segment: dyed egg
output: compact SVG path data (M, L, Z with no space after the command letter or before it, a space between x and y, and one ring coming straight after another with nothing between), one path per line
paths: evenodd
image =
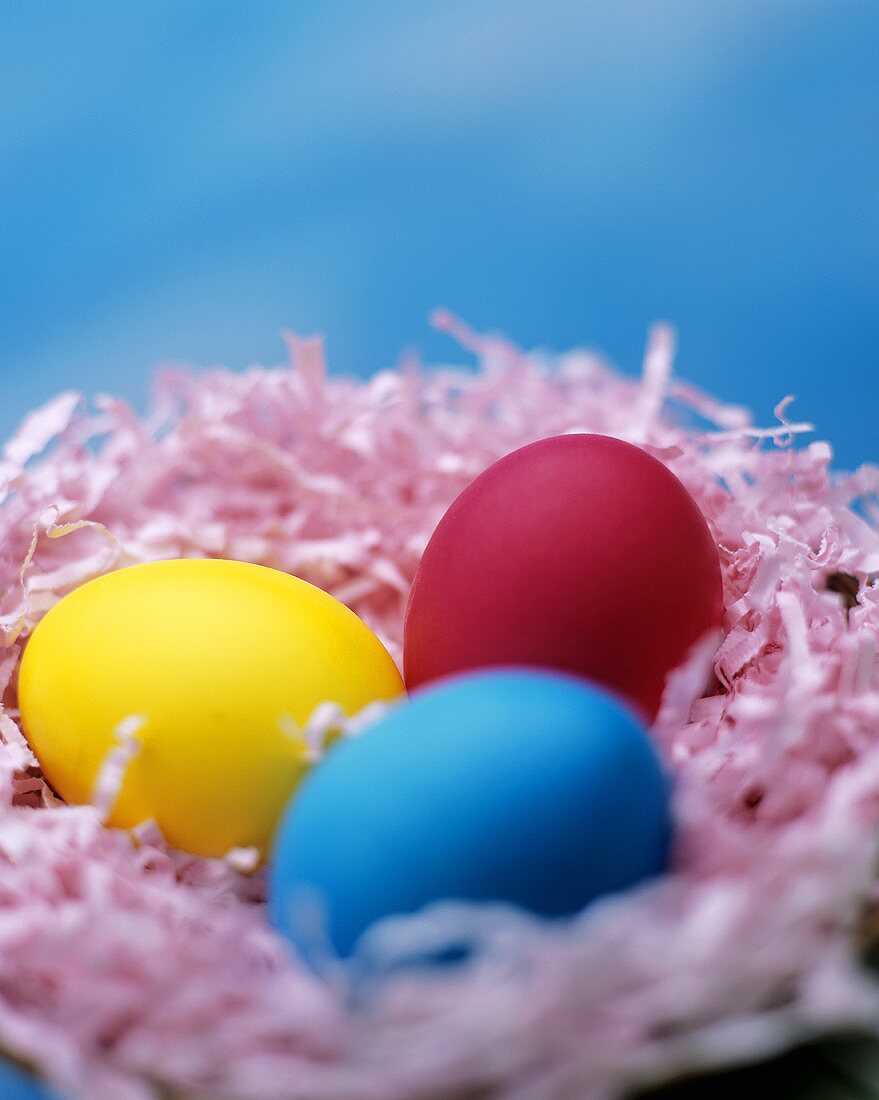
M330 700L352 715L374 700L395 698L404 689L395 663L376 637L354 613L320 589L276 570L235 561L185 559L138 565L102 576L73 591L48 612L28 641L20 668L19 700L26 735L50 783L65 800L77 803L92 801L99 770L116 743L116 730L126 717L141 721L138 751L129 764L109 822L126 828L153 818L172 845L203 856L220 856L236 845L266 850L282 809L307 768L307 748L301 730L318 704Z
M270 869L270 913L274 923L297 943L307 958L314 953L313 926L315 900L324 911L330 943L341 956L347 955L369 924L387 915L411 913L440 898L513 903L550 918L573 914L599 895L622 889L664 869L670 835L667 782L643 728L624 705L608 693L574 677L545 671L510 669L458 676L424 690L395 708L360 736L341 745L310 775L287 812L279 830Z
M649 720L657 711L665 678L703 634L719 626L722 610L722 588L718 554L703 515L683 485L663 464L632 444L600 435L572 434L545 439L515 451L491 466L457 497L433 533L416 574L405 619L404 674L409 689L451 673L483 666L518 664L545 666L574 672L611 687L631 700Z

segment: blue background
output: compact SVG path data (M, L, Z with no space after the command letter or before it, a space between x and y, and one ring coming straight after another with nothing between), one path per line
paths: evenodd
M666 317L680 330L679 372L727 398L748 403L767 421L778 398L796 393L795 415L810 418L835 442L842 464L879 456L874 421L879 395L879 5L873 0L465 0L311 4L212 0L50 3L0 0L0 431L5 435L24 411L60 388L110 389L142 400L150 367L159 359L242 365L282 360L281 329L325 333L334 368L363 374L392 363L403 346L420 345L431 358L456 358L452 344L425 325L430 308L446 304L477 326L501 329L526 346L597 345L628 370L638 369L647 324Z

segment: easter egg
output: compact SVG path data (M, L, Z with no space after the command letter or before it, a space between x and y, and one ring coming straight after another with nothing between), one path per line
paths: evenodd
M126 717L135 722L137 743L109 821L125 828L153 818L172 845L203 856L221 856L233 847L255 847L265 852L284 806L308 767L308 747L301 731L318 704L331 700L350 716L374 700L388 700L402 693L402 682L392 658L369 628L349 608L310 584L273 569L234 561L185 559L137 565L96 578L66 596L46 614L27 643L20 670L19 699L25 733L51 785L67 802L91 802L102 765L117 742L116 731Z
M483 472L455 500L432 535L417 570L405 619L404 674L409 689L457 671L493 665L524 664L563 669L596 680L627 696L648 720L655 716L666 676L705 633L719 626L722 610L722 584L717 551L705 520L691 495L663 464L639 448L614 438L585 433L543 439L509 454Z
M625 888L664 869L670 834L667 782L650 742L634 715L611 694L575 677L541 670L507 669L461 675L418 692L356 738L343 742L306 780L279 827L270 868L270 913L274 923L311 956L315 905L323 909L330 943L340 956L348 955L365 929L384 915L412 913L439 899L511 903L552 918L575 913L599 895Z

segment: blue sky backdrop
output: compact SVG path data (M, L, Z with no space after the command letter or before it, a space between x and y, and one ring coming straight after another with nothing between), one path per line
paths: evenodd
M0 6L0 430L5 436L28 408L60 388L109 389L142 400L151 365L166 359L235 366L282 359L281 329L325 333L333 367L364 374L392 363L403 346L421 346L429 358L455 357L453 345L425 325L430 308L445 304L477 327L500 329L528 347L601 347L627 371L638 368L647 325L657 317L673 321L680 332L679 372L724 397L753 405L766 421L780 396L797 394L794 414L815 420L845 465L879 457L879 10L876 0L378 0L369 3L190 0L135 2L3 0Z

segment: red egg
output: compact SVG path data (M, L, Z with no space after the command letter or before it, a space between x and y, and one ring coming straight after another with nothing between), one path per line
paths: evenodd
M405 681L410 688L458 671L494 665L535 665L571 671L608 686L630 700L650 720L656 715L666 676L706 632L719 626L722 612L722 586L717 549L699 507L680 481L659 461L632 444L601 435L573 434L545 439L519 449L492 465L457 497L432 535L417 571L406 615L404 639Z

